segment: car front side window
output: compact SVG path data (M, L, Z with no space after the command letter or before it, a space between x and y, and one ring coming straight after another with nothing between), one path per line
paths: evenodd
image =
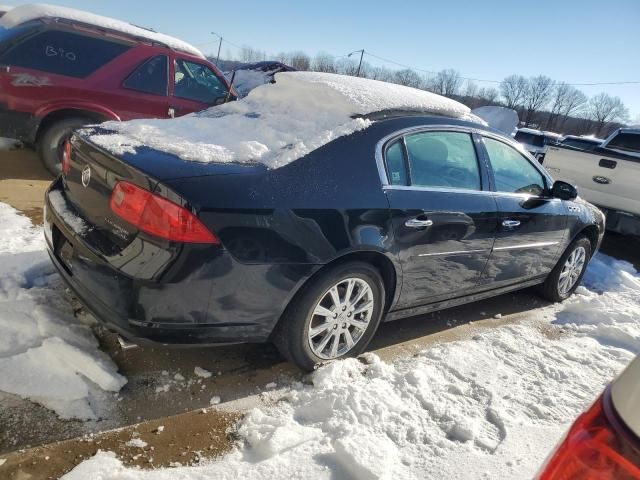
M226 98L228 91L226 84L207 66L199 63L193 62L178 58L175 62L174 91L174 96L194 101L213 105L220 103Z
M470 133L437 131L435 132L423 132L407 135L405 141L407 150L411 185L423 187L436 187L475 190L481 190L480 172L474 145Z
M520 153L512 147L500 141L488 137L484 137L484 143L493 169L497 191L501 192L530 194L538 196L543 194L545 190L545 183L543 175Z

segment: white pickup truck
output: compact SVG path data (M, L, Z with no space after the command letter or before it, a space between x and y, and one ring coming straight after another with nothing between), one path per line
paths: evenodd
M607 216L607 229L625 234L640 235L640 128L621 128L612 133L600 146L588 151L568 145L554 144L549 146L544 159L544 166L555 179L569 182L578 187L580 196L601 208Z

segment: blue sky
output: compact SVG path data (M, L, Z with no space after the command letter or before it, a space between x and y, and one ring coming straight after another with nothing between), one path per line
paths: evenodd
M529 2L486 0L482 2L436 1L401 1L380 3L371 1L286 2L281 0L207 1L117 0L62 0L57 3L125 20L177 36L199 46L205 53L214 52L218 46L210 32L217 31L236 45L246 44L271 53L301 49L312 55L320 51L340 56L362 47L377 55L428 70L457 69L464 76L498 81L512 72L526 76L544 74L556 80L577 83L640 80L640 0L596 1L545 1ZM622 98L636 123L640 123L640 83L635 85L579 87L590 96L603 91ZM0 0L0 2L16 5L27 2ZM235 47L229 45L222 51L235 52ZM385 64L369 57L369 63Z

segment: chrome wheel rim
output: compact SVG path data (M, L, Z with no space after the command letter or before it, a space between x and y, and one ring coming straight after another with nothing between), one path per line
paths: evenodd
M586 250L582 247L577 247L569 256L565 262L558 281L558 290L561 295L566 295L576 284L584 268L586 260Z
M322 295L312 311L307 333L309 346L314 354L318 357L325 360L335 359L348 353L358 342L366 331L372 318L375 301L372 288L365 280L358 278L348 278L341 280L330 288Z

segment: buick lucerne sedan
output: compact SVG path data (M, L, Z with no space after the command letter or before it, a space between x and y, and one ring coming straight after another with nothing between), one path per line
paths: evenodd
M580 199L573 185L555 181L517 142L489 128L461 104L424 91L353 77L300 72L276 74L276 83L257 87L245 99L181 118L109 123L79 131L63 146L62 173L46 193L45 233L52 262L82 303L108 327L129 340L179 344L215 344L274 341L284 356L304 369L363 352L381 322L421 314L536 285L547 299L561 302L575 291L604 234L604 217L598 209Z

